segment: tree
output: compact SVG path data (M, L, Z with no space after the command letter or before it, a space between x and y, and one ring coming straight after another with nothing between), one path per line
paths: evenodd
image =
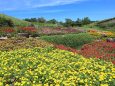
M82 25L82 20L78 18L75 22L75 26L77 26L81 27Z
M56 24L57 22L57 20L56 19L52 19L48 21L47 22L47 23Z
M37 19L35 18L29 18L31 19L27 18L23 20L26 20L24 21L33 22L37 22Z
M29 19L32 21L30 22L37 22L37 20L38 19L34 18Z
M86 18L82 19L82 24L85 25L92 23L91 22L91 21L88 17L84 17Z
M26 18L23 20L30 22L31 22L31 19L27 18Z
M68 27L72 26L73 28L74 24L74 20L73 22L71 19L65 19L65 23L64 26Z
M46 22L46 18L45 20L42 16L41 18L39 18L36 20L40 23L45 23Z

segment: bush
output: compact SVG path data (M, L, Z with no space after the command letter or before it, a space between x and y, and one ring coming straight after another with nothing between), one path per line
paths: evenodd
M6 26L13 27L14 26L13 21L9 19L3 18L0 17L0 25L1 27Z
M46 41L58 44L62 44L69 47L78 48L83 45L91 42L95 39L94 37L88 34L84 33L80 33L78 34L71 34L63 35L49 36L45 36L41 37L41 39L46 40Z

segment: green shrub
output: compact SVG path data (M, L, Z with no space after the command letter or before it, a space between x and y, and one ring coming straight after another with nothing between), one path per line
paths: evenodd
M4 23L1 23L2 22L4 22L1 20L5 20L6 21L7 20L9 22L11 23L7 23L5 22L5 26L9 26L8 24L10 24L11 27L12 25L15 26L28 26L32 23L22 20L9 16L2 14L0 14L0 23L0 27L2 25L3 27ZM8 25L6 25L6 24L7 24Z
M41 37L41 39L46 40L46 41L58 44L63 44L63 45L75 48L78 48L83 45L91 42L95 39L94 37L88 34L84 33L79 33L81 34L73 34L61 35L49 36L45 36Z
M1 28L3 26L8 26L13 27L14 25L12 20L11 19L1 18L0 19L0 24Z

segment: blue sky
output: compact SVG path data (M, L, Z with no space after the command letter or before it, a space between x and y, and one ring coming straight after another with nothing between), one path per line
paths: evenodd
M89 17L93 20L100 20L108 18L115 17L115 0L0 0L0 13L2 13L22 19L24 18L39 17L43 17L47 19L51 19L54 18L60 21L62 21L66 18L70 18L74 20L76 20L78 18Z

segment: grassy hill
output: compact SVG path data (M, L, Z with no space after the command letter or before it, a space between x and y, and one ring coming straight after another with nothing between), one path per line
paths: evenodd
M31 24L31 23L26 21L15 18L4 14L0 14L0 18L3 18L12 20L13 24L16 26L27 26Z
M107 19L97 22L96 26L98 26L98 27L106 29L106 30L115 31L115 17L113 18Z
M100 21L93 23L90 24L83 27L85 27L91 29L91 28L99 30L106 30L111 31L115 31L115 17L113 18L111 18Z
M111 18L103 20L98 22L100 24L106 24L111 23L115 23L115 17L113 18Z

